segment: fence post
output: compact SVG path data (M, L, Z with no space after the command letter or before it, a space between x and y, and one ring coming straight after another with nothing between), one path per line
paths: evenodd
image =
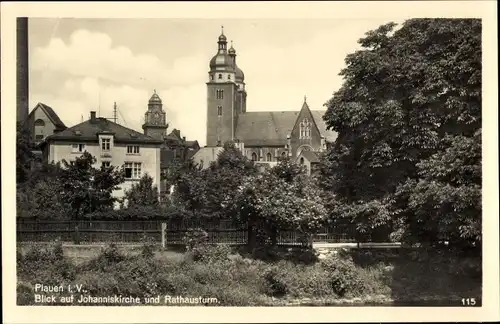
M167 244L167 223L163 222L162 224L161 222L161 232L162 248L165 248Z
M74 228L75 230L74 243L77 245L81 244L80 243L79 232L79 228L77 223Z

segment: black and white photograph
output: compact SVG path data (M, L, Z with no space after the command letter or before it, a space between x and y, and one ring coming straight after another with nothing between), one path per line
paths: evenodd
M15 264L12 300L16 307L35 306L69 310L74 306L120 306L112 312L128 311L129 306L186 307L185 313L201 308L262 307L281 308L282 313L313 306L308 312L329 307L337 310L408 309L416 314L426 307L481 311L498 301L498 293L489 299L484 291L498 289L498 278L489 282L498 265L498 229L486 240L485 228L498 223L498 183L498 168L485 173L485 154L498 164L496 103L491 86L485 88L485 73L496 78L494 70L485 68L486 39L496 42L496 36L485 36L485 21L479 16L459 17L398 14L349 17L240 17L227 14L211 17L112 16L108 16L49 15L9 14L10 41L1 47L11 50L9 95L13 100L7 108L2 97L2 130L8 121L12 130L2 143L11 142L10 156L2 149L2 174L10 174L9 213L9 239L2 242L13 249L9 267ZM234 11L237 3L212 3L222 8L227 4ZM2 55L2 82L6 64ZM486 196L485 183L493 187Z

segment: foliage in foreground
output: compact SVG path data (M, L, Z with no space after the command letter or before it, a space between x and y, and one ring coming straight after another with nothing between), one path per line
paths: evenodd
M435 284L440 286L440 298L449 298L454 294L449 289L454 281L467 282L471 277L470 273L457 273L458 263L429 258L419 253L405 257L399 266L408 267L397 270L397 261L402 257L394 254L391 260L370 254L340 252L320 261L310 264L288 261L284 259L268 262L243 257L226 246L200 246L179 257L163 257L163 253L146 244L140 253L130 254L112 245L105 247L97 257L79 265L70 262L59 244L51 248L34 247L24 254L18 253L18 304L33 304L33 287L35 283L58 285L82 284L91 296L121 295L144 298L157 296L216 297L220 306L250 306L283 305L295 300L309 299L319 301L358 297L369 301L378 296L379 301L401 298L411 295L415 298L429 297ZM471 282L475 285L464 290L457 290L456 294L476 294L481 281L480 277ZM408 277L397 283L398 270ZM417 286L414 282L427 282L427 287ZM62 297L66 293L54 294ZM420 268L411 272L416 265Z

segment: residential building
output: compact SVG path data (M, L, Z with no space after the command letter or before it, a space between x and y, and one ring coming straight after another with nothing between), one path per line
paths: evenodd
M31 134L31 137L35 144L41 143L47 136L60 132L68 128L66 126L52 108L42 103L38 103L28 116L27 122L27 126Z
M208 167L215 147L221 147L225 141L232 141L237 143L245 156L261 165L275 165L280 157L287 156L297 162L303 162L310 170L311 164L317 163L318 155L327 149L329 145L335 141L337 134L327 129L325 122L322 117L326 110L310 110L305 97L300 110L292 111L248 111L246 106L248 93L247 95L244 72L237 66L236 51L232 44L228 50L226 37L223 32L218 39L217 53L211 59L209 65L207 88L207 146L199 150L194 159ZM301 154L305 151L311 152L306 154Z
M45 159L50 162L56 162L66 160L70 163L87 151L96 158L96 168L102 165L109 166L125 167L125 182L113 193L115 197L123 197L125 190L129 190L145 173L153 177L153 184L159 187L160 181L160 152L163 141L155 139L149 136L123 126L102 117L96 117L96 112L92 110L90 119L86 121L47 137L41 145Z

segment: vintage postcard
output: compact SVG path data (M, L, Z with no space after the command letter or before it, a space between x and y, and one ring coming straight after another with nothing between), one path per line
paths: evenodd
M360 2L341 2L81 3L2 3L2 211L4 319L5 323L288 322L485 321L499 319L497 60L496 3L492 1Z

